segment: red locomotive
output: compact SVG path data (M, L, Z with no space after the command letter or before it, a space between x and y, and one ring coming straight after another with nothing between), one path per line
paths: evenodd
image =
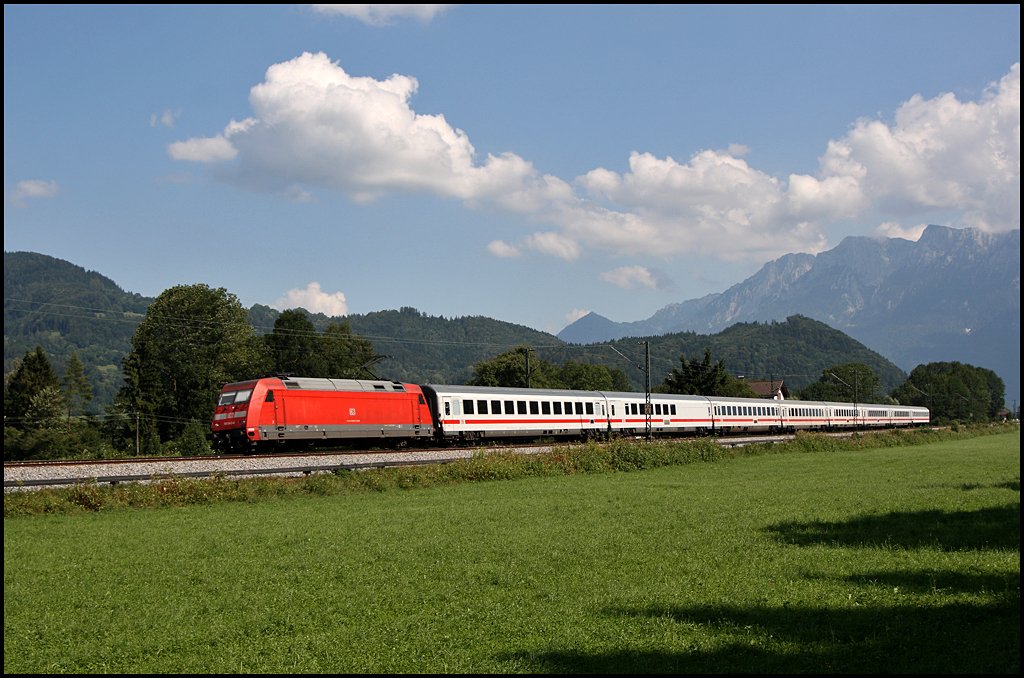
M431 415L424 395L419 385L388 381L369 381L349 379L302 378L279 376L227 384L222 388L212 422L215 449L221 451L240 451L271 447L339 443L349 439L377 439L390 443L419 438L429 439L434 435Z

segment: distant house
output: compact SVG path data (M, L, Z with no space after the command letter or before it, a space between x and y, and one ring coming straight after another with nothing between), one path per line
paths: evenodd
M779 400L790 399L790 393L783 380L775 381L746 381L748 385L759 398Z

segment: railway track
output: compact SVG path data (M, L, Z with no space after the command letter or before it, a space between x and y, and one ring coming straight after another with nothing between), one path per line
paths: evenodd
M4 492L22 489L68 486L85 482L108 484L135 482L149 482L173 478L251 477L272 475L292 477L343 470L354 470L443 463L470 457L479 452L488 450L463 448L430 450L371 452L316 452L267 455L244 455L168 458L4 463ZM491 451L512 450L523 453L547 451L549 446L490 448Z
M14 462L4 464L4 492L73 485L86 482L109 484L156 481L171 478L253 477L270 475L295 477L341 470L354 470L446 463L488 452L543 453L553 448L549 445L505 445L486 448L444 448L407 451L330 452L326 451L264 455L141 458L110 460L97 460ZM779 435L727 436L714 438L720 445L733 447L766 442L783 442L795 438L790 434ZM851 435L851 432L837 432L829 435Z

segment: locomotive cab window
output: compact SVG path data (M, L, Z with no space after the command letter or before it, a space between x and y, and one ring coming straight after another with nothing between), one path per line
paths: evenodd
M221 394L218 403L219 406L226 405L243 403L248 401L251 395L251 389L243 391L235 391Z

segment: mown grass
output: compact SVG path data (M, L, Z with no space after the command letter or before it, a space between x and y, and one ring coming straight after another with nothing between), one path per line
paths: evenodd
M542 458L475 459L463 464L281 481L204 481L218 489L203 497L197 481L181 481L160 500L125 500L126 486L95 489L100 499L89 505L53 497L50 515L14 516L5 497L5 673L69 672L602 673L1018 672L1019 664L1019 430L996 436L928 433L929 444L884 448L883 444L921 441L917 434L859 439L846 446L818 436L802 436L796 447L760 446L730 451L699 445L687 452L622 443L609 450L581 448Z

